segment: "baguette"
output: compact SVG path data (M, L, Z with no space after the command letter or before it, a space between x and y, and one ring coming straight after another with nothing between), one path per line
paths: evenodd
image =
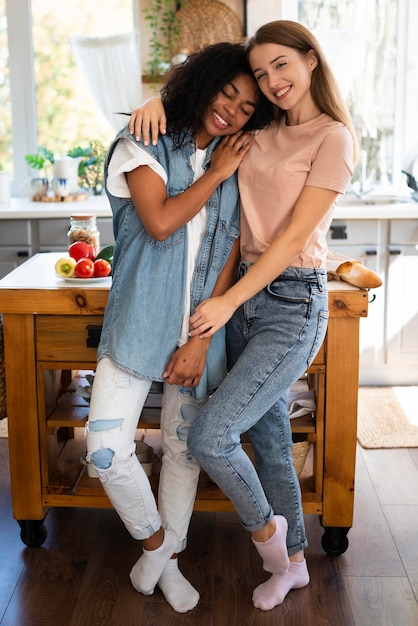
M335 273L340 279L353 285L354 286L367 289L376 288L382 285L382 281L378 275L372 270L366 267L360 261L345 261L336 268Z

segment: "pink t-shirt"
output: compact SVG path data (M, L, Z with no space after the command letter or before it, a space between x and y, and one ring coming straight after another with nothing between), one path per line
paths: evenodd
M324 113L316 118L301 125L287 126L284 119L279 124L274 122L266 129L257 133L254 144L239 168L238 176L241 201L241 256L245 261L253 262L288 225L294 208L305 184L344 193L353 174L353 139L348 129ZM292 261L291 266L307 268L325 267L327 249L326 234L331 223L334 206L312 236L305 249Z

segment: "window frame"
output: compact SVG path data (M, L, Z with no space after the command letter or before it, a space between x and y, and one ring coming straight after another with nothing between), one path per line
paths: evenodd
M24 158L25 154L37 152L37 125L36 92L33 57L31 6L31 0L6 0L6 10L9 54L10 86L12 122L12 133L14 176L12 183L12 196L22 195L22 189L29 173L26 168Z

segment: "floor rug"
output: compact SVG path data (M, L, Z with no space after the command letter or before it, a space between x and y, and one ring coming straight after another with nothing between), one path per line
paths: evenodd
M3 418L5 419L0 420L0 437L8 437L8 429L7 418Z
M365 448L381 448L418 447L418 386L380 387L363 387L359 388L358 401L358 441Z

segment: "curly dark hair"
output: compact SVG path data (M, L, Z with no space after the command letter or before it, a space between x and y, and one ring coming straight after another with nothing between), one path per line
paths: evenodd
M160 92L167 116L167 132L180 138L181 131L186 128L195 136L202 129L205 116L210 105L218 94L227 84L240 75L249 75L257 86L250 67L244 47L240 44L223 42L208 46L202 50L190 56L182 63L173 67L167 81ZM244 127L244 130L254 130L263 128L274 119L274 111L272 105L259 90L255 111Z

